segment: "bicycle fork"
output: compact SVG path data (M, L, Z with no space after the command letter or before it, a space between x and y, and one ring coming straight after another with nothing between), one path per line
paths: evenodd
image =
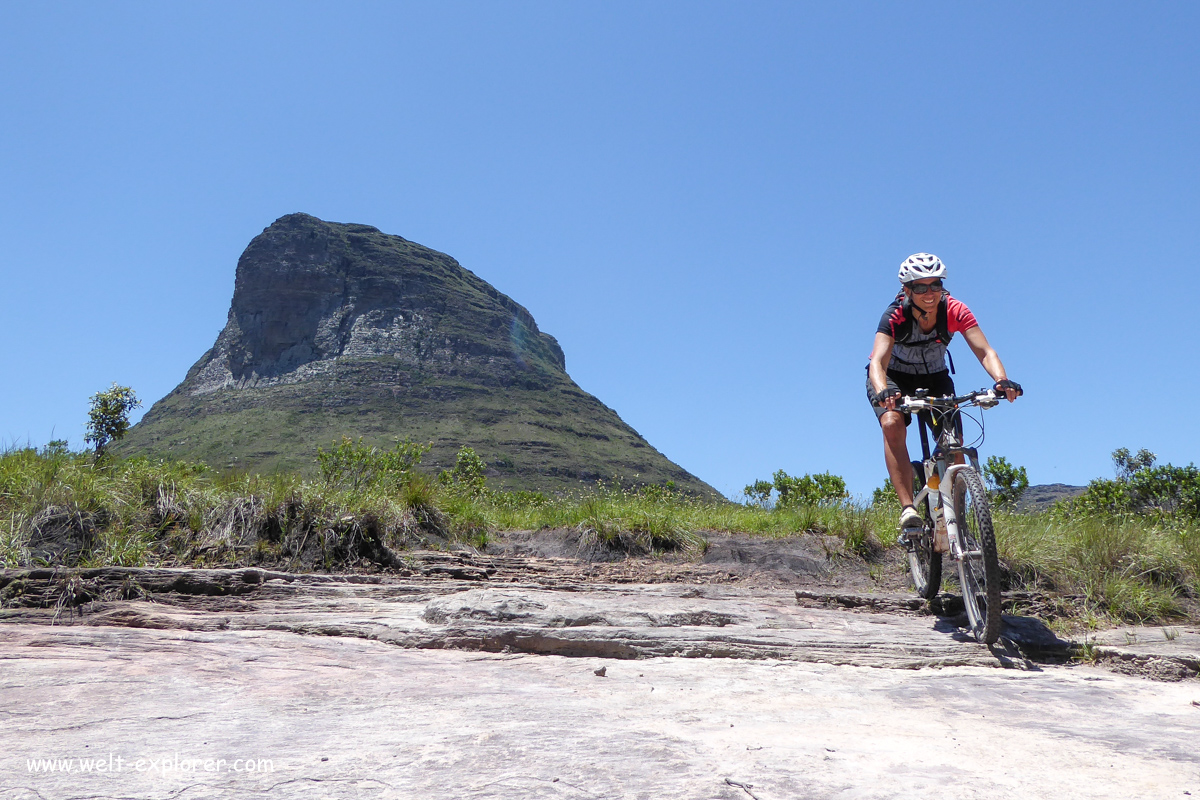
M923 463L926 471L925 485L914 500L917 505L926 497L931 501L934 529L931 533L936 538L939 519L944 524L948 541L948 553L951 559L960 563L967 558L982 558L982 551L965 549L960 535L959 521L953 508L952 489L957 473L969 465L963 464L954 464L947 469L944 477L939 476L936 463L930 460ZM950 490L942 489L943 485L951 486Z

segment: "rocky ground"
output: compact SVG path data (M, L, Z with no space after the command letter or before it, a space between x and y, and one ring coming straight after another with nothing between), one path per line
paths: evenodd
M1002 644L988 649L967 637L950 595L931 605L886 585L892 572L828 557L816 536L773 543L745 537L715 539L703 561L577 558L554 535L517 533L492 546L490 553L416 552L393 574L302 575L253 569L174 570L113 568L78 571L32 570L0 572L0 715L0 798L186 797L844 798L1199 797L1200 629L1193 625L1113 630L1079 643L1060 639L1035 617L1009 615Z

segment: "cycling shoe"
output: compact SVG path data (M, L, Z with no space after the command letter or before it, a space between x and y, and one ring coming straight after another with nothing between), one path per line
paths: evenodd
M903 532L911 531L918 532L922 530L925 522L914 506L909 505L904 507L901 512L900 519L900 527Z

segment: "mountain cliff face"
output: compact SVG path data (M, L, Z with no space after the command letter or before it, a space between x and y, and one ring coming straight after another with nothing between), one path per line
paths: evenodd
M239 260L228 322L215 343L174 391L154 405L122 442L122 451L205 460L216 466L259 470L312 468L316 449L347 435L387 446L395 437L434 442L426 464L448 467L460 446L473 446L489 464L490 478L510 487L555 489L601 478L651 483L669 480L694 491L711 492L711 488L662 456L610 409L575 385L566 372L563 352L553 337L540 331L528 311L446 255L364 225L328 223L305 214L283 216L252 241Z

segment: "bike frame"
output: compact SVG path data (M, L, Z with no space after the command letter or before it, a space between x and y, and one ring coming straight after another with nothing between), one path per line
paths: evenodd
M946 524L950 558L959 565L960 581L965 580L961 574L963 559L982 556L979 551L964 551L959 533L959 522L950 497L956 474L969 466L982 477L976 449L963 447L962 440L959 401L988 408L999 402L994 392L976 393L954 398L953 408L943 408L918 393L918 398L905 398L906 411L916 412L923 454L922 463L925 469L925 484L912 503L919 508L924 500L931 498L935 513L940 512ZM941 431L934 453L930 455L927 434L927 423L921 412L938 413L941 417ZM964 455L969 462L948 464L948 459L956 455ZM937 489L931 489L929 482L935 472L939 477Z
M994 390L981 390L960 396L930 397L926 390L917 390L915 397L906 397L895 406L898 411L918 414L924 460L914 466L924 472L925 483L916 493L915 504L925 508L923 531L915 538L905 535L910 568L919 594L930 599L937 593L942 572L943 555L955 562L970 628L979 641L992 645L1000 637L1002 600L1000 567L995 545L995 528L987 503L976 449L963 446L961 415L965 407L993 408L1000 399ZM930 455L925 425L937 422L938 436L937 447ZM959 501L968 519L959 519ZM938 554L944 535L946 542L945 552Z

